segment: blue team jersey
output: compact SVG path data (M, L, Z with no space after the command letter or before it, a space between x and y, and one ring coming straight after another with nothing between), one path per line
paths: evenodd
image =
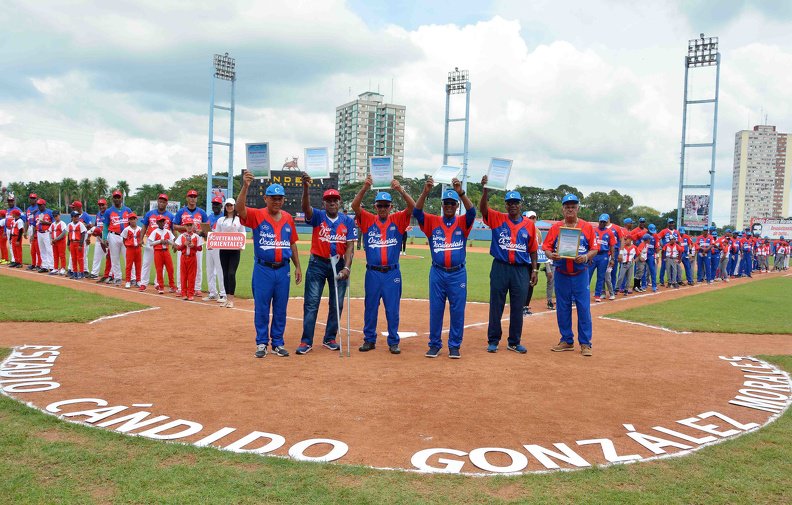
M40 211L37 213L37 217L42 217L43 215L47 215L50 219L47 221L37 221L36 228L38 232L44 232L48 230L50 226L54 221L51 209L45 209L44 211Z
M291 244L297 243L298 237L295 224L291 215L285 211L281 211L281 219L276 221L271 217L267 209L257 209L248 207L245 218L240 220L241 224L252 229L255 246L255 257L261 261L275 263L288 262L292 255Z
M490 253L496 260L511 264L531 264L530 253L538 251L538 239L534 222L529 219L520 216L520 221L516 222L512 221L507 214L490 209L483 221L492 229Z
M224 216L224 215L225 214L221 213L216 214L212 213L213 214L208 214L208 222L209 222L212 229L214 229L216 222Z
M164 229L171 230L175 216L167 210L162 212L155 208L155 209L149 211L145 214L141 223L139 224L147 226L146 231L147 236L152 232L158 228L157 222L159 217L164 215L165 221Z
M26 218L28 226L35 226L36 222L36 217L38 216L39 210L37 205L32 205L34 206L29 206L26 210Z
M89 226L93 224L93 221L90 215L90 214L87 213L83 211L79 218L79 221L85 224L86 228L91 227Z
M118 208L111 206L105 210L103 215L104 227L107 232L111 232L119 235L127 225L127 221L128 217L132 212L130 208L125 206Z
M593 227L586 221L579 220L577 227L581 229L578 251L578 255L582 255L586 254L590 251L599 251L600 245ZM588 263L578 263L571 259L565 258L553 261L556 270L567 275L577 275L588 270ZM560 228L564 225L564 221L559 221L552 225L545 238L542 246L545 251L555 251L557 248L557 244Z
M209 218L205 211L198 207L192 210L185 206L178 210L175 215L173 222L174 225L182 225L182 219L187 215L191 216L196 230L200 230L200 223L209 222Z
M476 215L475 208L471 207L464 216L454 216L449 220L444 217L430 214L425 214L422 209L414 209L413 214L428 239L433 263L446 268L454 267L465 263L466 255L466 243Z
M329 219L325 210L313 208L311 218L305 222L313 228L311 244L311 254L321 257L326 258L337 255L344 255L346 251L347 243L351 241L353 242L357 240L357 229L352 218L345 214L339 213L335 222Z
M390 266L398 264L404 232L409 224L410 216L405 210L391 214L383 221L376 215L361 208L357 221L363 234L367 265L372 266Z

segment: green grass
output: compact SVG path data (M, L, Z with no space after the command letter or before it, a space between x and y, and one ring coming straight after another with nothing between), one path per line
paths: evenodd
M690 296L635 308L610 314L613 317L685 331L763 334L792 334L792 299L789 295L792 288L792 279L777 277Z
M792 499L792 414L789 410L779 420L761 430L681 458L598 469L512 477L479 478L380 471L351 466L302 463L284 459L226 453L210 449L154 441L67 423L39 412L5 396L0 397L0 494L4 503L297 503L301 504L436 503L468 504L489 503L681 503L790 503ZM761 357L792 372L792 356Z
M431 261L428 249L420 249L408 245L407 252L411 255L421 256L424 258L402 258L400 263L403 279L403 298L428 298L428 278ZM488 253L475 253L468 251L467 258L468 284L468 301L489 302L489 275L492 259ZM236 295L242 298L252 298L251 282L253 266L253 248L249 246L243 253L237 272L237 290ZM363 250L356 251L356 258L353 264L353 272L351 284L351 297L364 297L365 255ZM539 280L534 293L534 298L542 307L546 291L546 279L544 273L540 272ZM306 241L298 242L301 266L304 275L308 265L310 243ZM290 296L301 296L304 292L303 285L296 286L293 275ZM29 263L29 247L23 246L24 262ZM207 292L207 277L204 271L202 287L203 291ZM94 245L90 245L89 260L92 262ZM149 278L152 285L155 280L153 267ZM489 242L475 245L488 247ZM172 254L175 265L175 254ZM204 269L206 262L204 258Z
M108 315L142 309L145 305L126 301L68 288L4 275L0 275L0 291L6 299L13 299L14 303L0 303L0 321L69 322L86 322Z

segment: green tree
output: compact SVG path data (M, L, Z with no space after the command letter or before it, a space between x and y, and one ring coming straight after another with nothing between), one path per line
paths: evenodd
M64 178L60 183L62 195L63 195L64 209L60 210L65 210L73 201L78 199L79 193L79 185L76 179L70 178Z
M117 183L117 188L122 192L124 199L128 198L129 196L130 191L130 187L127 181L125 180L119 180Z
M90 200L93 204L95 199L92 196L93 186L89 178L84 178L79 181L78 186L79 197L83 204L83 208L87 211L88 207L88 203Z
M107 198L108 194L109 187L107 181L102 177L97 177L93 182L93 187L94 195L97 199L102 198Z

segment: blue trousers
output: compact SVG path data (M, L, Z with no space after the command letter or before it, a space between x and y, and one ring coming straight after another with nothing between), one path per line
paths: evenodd
M612 285L614 289L614 293L618 291L617 283L618 271L618 263L614 261L614 265L611 271L611 287Z
M572 277L557 270L554 278L556 294L556 306L557 320L562 342L574 344L574 334L572 328L572 303L574 302L577 308L578 325L578 344L591 346L592 332L592 322L590 310L590 290L588 280L584 273Z
M753 269L752 253L749 251L743 251L742 261L740 269L740 274L745 275L752 278L752 267Z
M656 276L657 270L656 264L656 260L654 255L648 255L646 263L647 267L645 271L645 276L642 283L642 287L647 287L650 283L651 278L651 285L654 290L657 286Z
M367 269L364 284L365 290L364 313L364 341L376 344L378 315L380 300L384 303L388 333L387 342L389 346L398 345L400 341L398 331L400 316L400 301L402 293L402 281L400 269L396 268L387 272L383 272Z
M737 253L729 253L729 258L727 268L729 277L730 276L734 276L735 274L735 268L737 267L738 255Z
M442 348L441 334L446 303L448 299L450 322L450 328L448 342L448 348L460 348L462 343L467 289L467 276L465 268L450 273L432 266L429 275L430 316L429 333L429 347Z
M713 281L717 275L717 271L720 260L720 253L715 254L711 254L709 259L710 261L710 276L708 276L708 281Z
M322 294L326 282L329 289L329 304L326 328L324 334L323 342L336 339L339 326L336 310L336 297L335 288L336 282L331 263L316 259L312 255L305 274L304 306L302 342L313 345L316 322ZM349 281L345 280L337 282L339 301L339 314L343 309L343 303ZM344 266L343 259L336 265L339 272Z
M698 254L697 257L697 281L700 282L705 281L709 281L711 276L711 271L710 273L711 265L709 255L705 256Z
M609 256L606 252L605 254L598 254L594 257L590 266L589 267L589 281L590 283L596 271L597 278L595 288L595 297L601 297L604 289L605 277L609 260Z
M490 301L489 320L487 333L489 344L498 344L502 336L501 318L504 310L507 292L510 299L510 318L508 344L514 346L520 344L523 324L523 315L522 311L530 282L530 265L519 264L512 265L493 260L490 275ZM580 274L587 280L587 276Z
M276 270L255 262L252 278L252 289L255 307L254 323L256 330L256 345L267 344L271 341L273 348L284 345L284 335L286 323L286 318L290 287L290 269L289 264ZM272 310L272 322L270 327L270 310Z
M686 279L688 283L693 283L693 277L692 266L689 258L687 254L683 254L682 263L684 267L685 271Z

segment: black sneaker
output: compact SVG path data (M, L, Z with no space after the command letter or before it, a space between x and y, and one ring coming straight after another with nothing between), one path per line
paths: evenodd
M266 344L259 344L258 346L257 344L257 349L254 355L257 358L262 358L266 357L267 353L267 348Z
M283 357L288 357L289 355L288 351L282 346L272 347L272 351L276 356Z
M425 354L426 357L430 358L434 358L438 357L441 349L438 347L430 347L426 353Z
M106 276L102 276L97 282L98 284L105 283L107 279L107 277Z
M400 349L398 345L392 345L388 347L391 354L400 354Z
M449 348L449 358L454 359L460 359L461 357L459 348Z
M375 343L365 341L362 346L359 347L359 351L362 352L367 352L375 349Z
M533 314L529 307L523 307L523 317L525 317L529 316Z
M549 310L555 310L555 305L552 301L548 301L547 304L548 311Z
M304 342L301 342L296 351L297 356L298 355L302 355L306 354L311 351L312 347L312 346Z
M523 354L527 353L527 349L523 346L519 344L515 345L507 345L508 350Z

